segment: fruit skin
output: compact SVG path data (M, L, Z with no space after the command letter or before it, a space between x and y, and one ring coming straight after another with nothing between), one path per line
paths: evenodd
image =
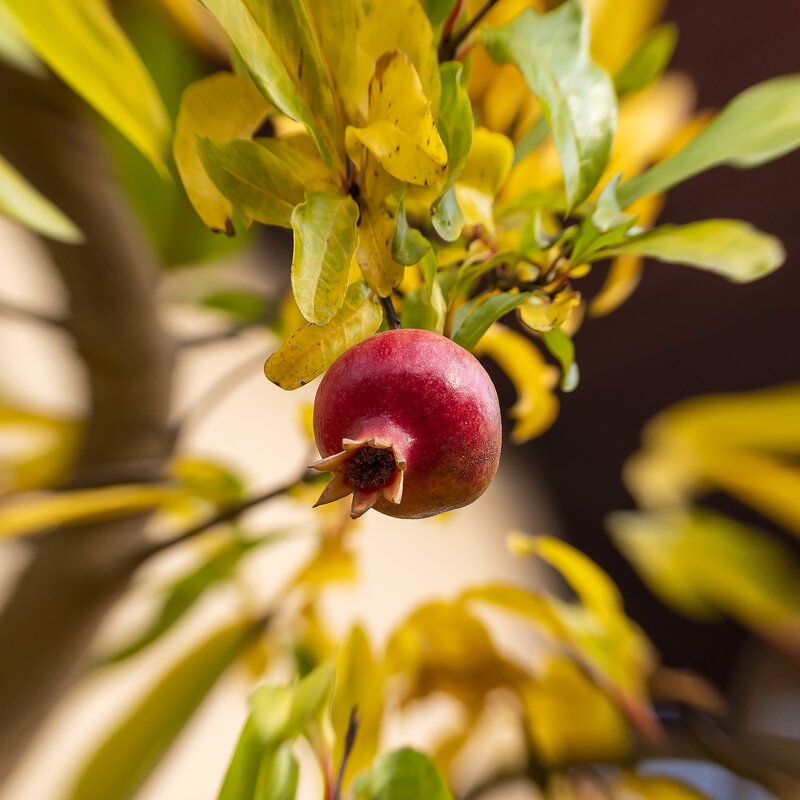
M418 329L396 329L376 334L351 347L330 366L318 389L314 409L314 430L317 446L323 458L336 464L335 455L343 452L343 440L352 440L348 447L373 439L378 441L378 446L391 446L400 463L405 460L400 503L391 503L389 491L378 496L373 507L393 517L418 518L430 516L470 504L484 492L497 470L501 446L501 418L497 394L490 377L472 354L442 335ZM341 498L347 485L335 493Z

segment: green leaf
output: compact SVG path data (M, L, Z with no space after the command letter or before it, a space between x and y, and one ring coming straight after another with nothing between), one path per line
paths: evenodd
M668 263L680 263L706 270L723 276L734 282L745 283L761 278L777 269L784 262L785 252L778 239L755 229L747 223L736 220L714 219L679 226L665 225L631 238L616 246L593 254L592 259L605 258L612 255L634 253Z
M436 122L437 128L448 154L448 177L442 193L446 192L457 180L468 158L472 143L474 124L469 96L461 83L461 78L463 67L462 63L450 61L440 66L441 86L441 100L439 112Z
M677 27L673 24L667 23L653 28L616 75L614 80L616 92L619 96L644 90L658 79L666 69L673 55L678 37Z
M175 161L190 202L206 225L215 231L233 232L231 202L219 190L204 169L199 150L197 134L217 142L249 137L257 130L271 108L248 76L222 72L202 79L188 86L183 94L177 119L173 150Z
M434 27L438 26L445 22L456 6L457 0L421 0L422 6L431 23Z
M306 124L326 163L344 172L343 127L312 18L303 0L201 0L226 31L235 47L247 65L253 80L265 96L287 116Z
M200 300L201 305L224 312L244 322L251 322L262 319L266 316L268 306L266 298L250 292L228 290L211 293Z
M253 622L237 622L216 632L169 669L103 743L83 770L70 795L71 800L122 800L131 796L152 771L225 670L241 652L253 632Z
M104 666L125 660L138 653L157 640L183 618L208 589L230 577L234 569L244 555L252 549L265 541L266 537L255 539L247 539L235 538L228 541L203 563L177 580L168 591L158 614L149 627L131 642L101 659L97 666Z
M267 753L261 762L255 794L253 800L295 800L299 775L298 763L291 752L291 743L287 742L278 747L276 751Z
M571 392L577 387L579 380L579 372L578 367L574 360L575 354L573 342L567 333L558 327L542 334L542 338L549 351L560 363L562 370L561 389L566 392Z
M538 14L529 8L501 28L485 28L482 32L482 39L492 58L499 63L514 62L519 66L531 89L536 93L552 133L563 171L568 210L574 208L588 196L600 178L609 160L617 116L616 97L611 79L589 56L589 21L579 1L570 0L548 14Z
M603 189L598 197L594 210L580 224L574 241L570 258L571 263L578 264L594 251L615 246L624 241L635 222L638 215L629 215L622 213L616 195L616 187L622 173L620 173L613 177Z
M430 242L416 229L409 227L404 204L404 198L400 199L395 216L395 222L394 235L392 243L392 255L395 261L404 266L410 266L418 263L431 248Z
M532 292L517 293L507 292L485 298L481 296L469 301L460 307L454 316L452 339L467 350L472 350L489 327L494 323L519 305L533 296Z
M440 285L436 281L430 293L425 285L410 291L403 300L401 323L403 328L414 328L442 333L444 324L447 307Z
M621 205L625 208L643 195L662 192L710 168L725 164L741 168L751 168L775 159L800 146L800 75L790 75L763 82L745 91L732 100L712 121L708 126L675 155L623 184L618 193Z
M441 238L449 242L455 241L460 236L464 222L463 214L456 198L455 187L451 187L436 200L431 207L431 221L434 228Z
M353 787L357 798L365 800L452 800L453 796L433 762L425 755L408 747L379 756L373 764L369 772L357 779Z
M250 800L254 797L259 778L262 762L268 755L268 751L260 738L252 716L248 716L231 760L218 796L218 800Z
M377 331L383 319L383 311L365 283L352 283L348 288L343 305L331 321L325 326L307 325L294 332L267 361L265 367L266 378L282 388L289 390L301 387L323 372L340 355L351 346Z
M293 738L306 730L309 722L325 712L330 701L334 685L335 671L335 659L331 658L294 684L283 686L261 685L251 694L250 703L253 722L262 742L266 745L276 745Z
M328 189L332 185L327 175L314 169L302 153L285 140L264 139L257 141L238 139L228 142L216 142L198 135L197 139L200 157L208 175L219 190L233 204L248 226L254 220L266 224L289 227L293 208L304 201L306 190Z
M514 146L514 156L513 165L515 166L526 156L544 142L550 130L548 122L544 115L539 115L533 125L518 139Z
M40 57L69 85L146 155L164 177L169 174L163 157L169 142L170 124L160 96L140 58L115 20L108 5L99 0L3 0L17 20Z
M5 4L4 0L0 0L0 59L17 68L37 77L46 77L46 71L43 64L26 38L24 32Z
M18 172L0 156L0 213L42 235L57 240L75 244L80 243L84 240L83 234L61 211L42 195Z
M347 288L351 262L357 247L359 208L351 196L326 192L307 192L305 202L296 207L291 216L291 225L294 231L294 251L291 269L291 278L293 293L299 309L307 321L323 326L331 320L342 305Z

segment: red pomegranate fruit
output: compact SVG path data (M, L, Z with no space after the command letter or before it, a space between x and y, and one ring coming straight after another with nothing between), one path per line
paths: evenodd
M464 506L479 498L497 471L501 446L501 425L498 398L490 377L474 356L451 340L436 333L415 329L395 329L376 334L351 347L332 364L321 382L315 400L313 422L316 442L322 458L311 467L334 474L316 506L353 494L351 516L355 519L371 508L397 518L422 518Z

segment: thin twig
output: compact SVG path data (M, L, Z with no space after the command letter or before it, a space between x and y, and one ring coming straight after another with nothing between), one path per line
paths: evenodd
M388 325L390 329L398 329L402 327L391 297L381 297L380 299L386 316Z
M341 800L343 784L347 763L355 743L360 723L357 706L353 706L350 715L344 745L341 763L340 763L334 788L331 800Z
M0 316L8 317L16 320L55 327L62 328L66 327L68 322L67 318L54 316L20 306L0 300Z
M485 4L471 20L462 28L453 35L444 37L440 43L439 54L439 61L443 62L452 60L457 52L459 47L480 23L488 13L500 0L489 0Z
M149 547L142 556L143 561L167 549L185 542L199 535L216 526L236 519L245 512L261 504L265 503L286 493L298 485L309 482L319 474L305 469L302 474L285 484L247 499L236 505L223 510L218 513L170 539L158 542Z

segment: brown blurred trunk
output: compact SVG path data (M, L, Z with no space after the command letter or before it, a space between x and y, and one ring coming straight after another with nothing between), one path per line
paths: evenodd
M57 80L40 81L0 65L0 151L84 231L86 245L73 246L45 242L69 298L69 329L85 366L91 406L84 445L70 485L83 486L158 479L173 444L168 424L173 344L160 327L153 295L157 263L114 179L102 140L81 101ZM146 514L50 532L36 544L34 554L0 615L0 782L8 775L43 720L79 671L90 641L106 612L127 586L143 547Z

